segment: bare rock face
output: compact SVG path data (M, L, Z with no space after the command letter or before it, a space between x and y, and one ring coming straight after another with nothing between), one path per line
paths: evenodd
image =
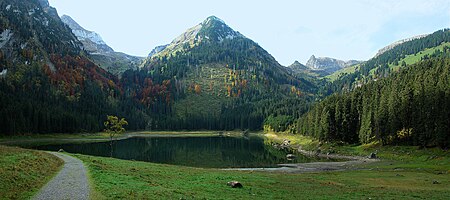
M164 45L161 45L156 47L149 53L148 57L151 57L156 54L164 50L168 45L168 44Z
M91 53L109 53L114 51L112 48L107 45L106 44L103 40L100 35L92 31L87 30L82 27L69 16L65 15L64 14L61 18L61 19L65 24L69 26L74 34L83 44L85 50Z
M38 1L42 7L49 7L50 6L48 1L46 0L38 0Z
M422 34L424 35L420 35L405 39L400 40L393 43L379 50L377 53L374 57L377 57L386 52L394 48L399 45L403 44L403 43L411 41L416 39L420 39L425 37L429 35L430 34Z
M91 31L85 29L69 16L63 15L60 20L72 30L72 32L83 45L83 49L87 51L92 59L97 65L113 74L120 76L123 72L129 69L138 69L138 66L142 63L143 59L139 57L135 56L128 55L124 53L119 52L115 52L111 47L106 44L98 33Z
M313 55L312 55L306 64L306 66L313 70L321 70L325 71L329 73L332 73L341 69L347 67L357 64L358 64L362 61L351 60L347 61L344 61L332 58L326 57L321 57L317 58Z
M57 11L55 8L51 7L48 1L49 0L38 0L39 3L44 11L52 17L55 18L59 18Z

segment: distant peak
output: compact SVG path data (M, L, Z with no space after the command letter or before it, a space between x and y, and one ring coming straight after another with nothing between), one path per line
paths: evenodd
M50 5L48 1L49 0L38 0L38 1L43 8L49 7Z
M221 19L213 15L211 16L210 16L202 23L207 24L211 22L219 22L225 24L225 22Z
M88 31L86 30L77 23L74 19L69 16L64 14L60 17L62 22L66 24L73 30L77 30Z
M69 16L64 14L60 17L61 19L61 20L69 22L69 21L73 23L74 23L78 24L74 21L76 20L74 20Z

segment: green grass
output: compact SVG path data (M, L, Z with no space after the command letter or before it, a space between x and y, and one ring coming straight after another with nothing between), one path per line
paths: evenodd
M342 69L324 77L332 82L334 81L343 75L348 74L354 73L359 68L360 64L356 64L358 65L355 65L348 67Z
M435 148L429 149L420 149L408 146L382 146L374 144L354 146L323 143L319 146L323 152L331 150L341 154L354 155L367 155L376 150L383 160L379 162L363 164L359 166L360 170L337 172L323 172L296 174L241 171L227 171L216 169L206 169L123 160L74 154L84 162L89 171L90 182L93 189L91 195L96 199L369 199L450 199L450 157L449 152ZM0 198L17 198L21 199L31 197L59 168L58 160L48 154L35 151L0 146L0 183ZM287 138L295 145L300 145L306 149L312 150L317 149L320 143L310 137L288 134L268 134L269 139L280 141ZM245 186L239 190L228 187L226 183L233 180L239 181ZM143 132L140 134L175 134L172 132ZM191 134L200 135L204 132L196 132ZM432 184L435 180L439 184Z
M227 90L224 83L224 77L229 74L229 69L225 68L225 64L217 64L205 64L200 66L196 69L192 70L187 74L185 82L188 87L197 83L201 88L200 94L195 93L194 89L188 90L186 97L175 102L174 109L177 115L182 118L186 118L192 115L216 115L220 113L222 103L232 100L231 98L226 96Z
M28 199L31 197L53 177L60 169L63 164L63 161L52 155L42 152L11 147L1 146L0 144L0 199Z
M378 154L383 160L379 162L363 164L359 166L361 170L296 174L241 171L227 171L216 169L206 169L150 163L80 155L74 155L84 161L89 170L92 184L99 198L112 199L116 198L121 199L369 199L450 199L450 174L450 157L449 152L434 148L419 150L415 147L380 146L375 144L357 146L339 145L324 143L319 147L325 152L331 149L339 153L350 155L366 155L378 149ZM270 140L280 141L287 139L291 140L291 144L300 145L310 150L318 148L319 142L308 137L289 134L272 134L267 135ZM228 187L226 183L233 180L239 181L245 186L241 189L235 189ZM439 184L432 184L435 180Z
M400 60L399 63L399 65L389 64L389 67L394 70L398 70L399 69L401 64L403 61L408 65L414 64L420 61L421 61L422 58L427 55L428 56L432 55L436 50L443 51L443 49L445 46L450 47L450 43L448 42L432 48L428 48L416 54L410 55L405 56L405 58Z
M292 145L297 145L302 147L302 149L313 151L320 149L323 153L331 152L342 155L363 156L367 156L376 151L378 156L385 161L390 163L386 167L383 162L378 167L394 169L400 167L405 168L427 170L431 172L442 173L450 173L450 151L446 151L439 148L421 148L417 146L383 146L378 143L374 143L362 145L340 145L333 143L322 143L312 138L306 136L283 133L276 134L272 132L270 132L265 135L271 140L281 142L285 139L290 140Z
M448 173L437 173L411 168L394 169L397 165L387 165L391 168L382 168L386 163L371 164L366 166L367 170L360 170L341 172L330 172L295 174L230 171L184 167L123 160L80 155L74 155L85 162L90 172L92 184L101 197L108 199L222 199L369 199L450 199L450 177ZM245 186L241 189L235 189L228 187L226 183L233 180L239 181ZM440 184L433 184L433 180L437 180Z
M405 58L399 60L398 65L394 65L394 63L390 63L388 64L389 68L393 71L398 71L401 67L401 65L403 61L408 65L411 65L420 62L423 57L426 56L430 56L437 50L443 51L443 49L445 46L449 47L450 45L450 43L448 42L435 47L425 49L415 54L410 55L406 55ZM373 69L369 72L370 77L375 75L375 71L379 68L377 67Z

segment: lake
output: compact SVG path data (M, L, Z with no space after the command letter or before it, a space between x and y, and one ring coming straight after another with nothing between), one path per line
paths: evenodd
M175 137L159 136L157 137L134 137L126 139L114 141L112 157L121 159L187 166L210 168L232 168L255 167L275 167L279 164L284 163L298 163L318 161L324 161L322 159L307 157L289 150L280 150L275 148L271 145L264 142L264 138L259 136L239 137L209 136L198 137L194 136L179 136ZM60 149L70 153L76 153L88 155L108 157L111 155L111 149L110 142L96 142L92 143L56 144L32 147L41 150L57 151ZM287 153L296 155L296 159L288 160L286 157Z

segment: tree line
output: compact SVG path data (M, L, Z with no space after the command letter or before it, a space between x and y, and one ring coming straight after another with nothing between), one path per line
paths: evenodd
M448 56L435 58L401 69L400 72L358 88L351 92L331 95L315 105L309 112L301 117L297 123L297 130L300 134L312 136L325 141L339 141L352 144L361 143L380 142L384 144L399 144L447 147L450 143L450 60Z

